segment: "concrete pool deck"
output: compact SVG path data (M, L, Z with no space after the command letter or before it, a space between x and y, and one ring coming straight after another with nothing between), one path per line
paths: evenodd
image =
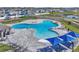
M15 44L21 47L22 47L24 48L20 49L20 51L23 50L27 51L26 48L27 48L31 51L35 51L40 48L42 48L48 46L48 44L41 42L40 43L36 37L34 37L33 32L33 30L31 29L27 30L29 29L21 29L20 31L18 30L17 29L16 33L9 35L7 41L10 43Z

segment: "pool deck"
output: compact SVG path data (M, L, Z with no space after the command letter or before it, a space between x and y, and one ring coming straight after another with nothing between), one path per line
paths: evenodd
M25 48L28 47L28 50L32 51L36 51L37 49L42 48L47 46L49 45L38 41L39 39L38 40L35 36L34 38L33 31L34 33L33 29L28 29L30 30L26 29L20 29L22 30L17 30L16 33L13 34L8 36L8 40L10 43L17 44L19 46L23 47L21 50L20 48L20 52L22 50L27 51ZM25 49L26 50L24 50L24 49Z
M61 28L52 28L53 31L57 32L59 36L61 36L69 32L67 29Z

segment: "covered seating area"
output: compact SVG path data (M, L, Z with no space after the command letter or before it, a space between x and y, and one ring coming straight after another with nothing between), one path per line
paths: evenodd
M0 23L0 41L4 41L7 37L6 36L10 34L11 27L10 29L10 27L5 25L5 24Z
M38 49L38 53L39 51L42 52L55 52L53 51L58 52L62 52L68 50L72 50L75 45L74 44L76 40L77 40L78 37L79 39L79 34L72 31L62 36L57 37L53 38L51 38L45 39L50 42L52 46L49 46L44 48ZM77 44L78 42L79 41L76 42Z

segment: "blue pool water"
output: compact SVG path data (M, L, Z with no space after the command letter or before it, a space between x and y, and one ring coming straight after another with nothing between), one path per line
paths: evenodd
M55 32L50 30L50 28L58 26L59 25L48 20L46 20L42 22L37 24L32 24L22 23L13 25L12 28L17 29L32 28L36 30L35 32L35 36L40 39L45 39L55 37L59 35Z

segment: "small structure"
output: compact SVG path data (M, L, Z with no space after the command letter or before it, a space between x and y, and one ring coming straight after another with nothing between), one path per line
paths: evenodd
M74 20L74 22L71 22L71 26L72 25L79 28L79 20Z
M75 15L69 15L65 17L68 17L66 18L74 19L78 19L79 17Z
M3 27L1 24L0 29L0 39L1 41L5 40L7 34L8 36L10 33L10 27L4 25Z

